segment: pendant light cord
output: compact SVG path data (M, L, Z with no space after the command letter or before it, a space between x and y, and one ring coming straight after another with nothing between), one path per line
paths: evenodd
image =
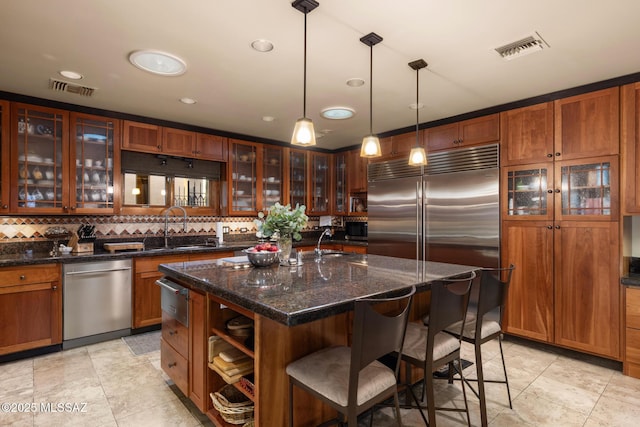
M416 72L416 147L420 146L419 145L419 69L417 69Z
M303 86L303 118L306 118L306 92L307 70L307 13L305 10L304 17L304 51Z
M372 103L372 90L373 84L372 80L373 72L373 43L370 47L370 130L369 134L373 136L372 125L372 110L373 112Z

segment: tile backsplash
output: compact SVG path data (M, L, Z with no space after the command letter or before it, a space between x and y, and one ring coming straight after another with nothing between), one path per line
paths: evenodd
M76 232L81 225L90 224L96 226L95 233L97 238L107 240L111 238L120 239L129 237L164 236L164 216L126 215L128 216L97 216L33 217L28 216L20 217L0 217L0 244L9 243L45 241L49 240L45 235L47 229L51 227L64 227L70 232ZM224 227L228 227L230 237L241 237L254 238L256 230L253 217L233 217L191 216L187 217L187 233L183 232L183 221L181 216L169 216L169 229L172 234L178 234L184 236L209 235L216 236L216 223L222 222ZM318 218L310 217L305 231L311 231L318 226Z

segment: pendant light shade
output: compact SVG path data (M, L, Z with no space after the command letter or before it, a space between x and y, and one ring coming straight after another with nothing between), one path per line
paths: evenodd
M419 132L419 70L426 67L428 65L422 58L411 62L408 64L412 69L416 71L416 145L411 150L408 162L409 166L427 166L427 155L425 149L420 145Z
M373 109L372 104L372 91L373 85L372 81L373 71L373 46L374 46L383 40L383 38L372 32L360 38L361 42L370 47L370 109L369 134L363 138L360 156L370 158L380 157L382 154L379 139L376 135L373 134L372 123L372 113Z
M307 53L307 14L320 5L316 0L295 0L292 4L293 7L304 14L304 68L303 91L303 117L297 120L294 129L291 141L291 145L308 146L316 145L316 139L315 132L312 120L308 119L306 116L306 83Z

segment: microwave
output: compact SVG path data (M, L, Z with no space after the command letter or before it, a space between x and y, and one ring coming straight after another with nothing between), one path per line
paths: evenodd
M352 222L345 222L345 239L350 240L360 240L365 241L367 240L368 226L368 222L358 221Z

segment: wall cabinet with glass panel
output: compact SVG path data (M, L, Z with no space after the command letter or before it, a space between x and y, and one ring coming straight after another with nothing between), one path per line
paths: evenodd
M334 173L335 178L334 187L332 214L339 215L347 215L347 210L348 197L347 188L347 162L348 152L341 152L333 155Z
M71 201L70 210L79 213L114 213L119 210L120 198L116 196L120 180L120 174L115 172L119 169L120 152L113 147L119 147L120 127L120 121L76 113L71 113L72 140L76 141L70 144L71 159L75 160L71 167L70 180L71 189L70 194Z
M64 111L21 104L12 104L12 111L11 188L10 208L12 212L23 213L38 213L61 214L70 212L69 179L69 162L68 113Z
M307 205L307 193L309 190L309 178L307 170L307 150L289 149L289 172L288 176L289 180L289 200L287 201L293 208L297 205Z
M5 214L9 212L9 202L10 186L9 182L10 178L10 150L9 135L10 123L9 119L10 115L9 103L5 101L0 101L0 213Z
M311 190L309 193L308 207L307 212L313 215L322 215L329 214L330 210L331 178L330 154L313 152L310 152L310 178Z

